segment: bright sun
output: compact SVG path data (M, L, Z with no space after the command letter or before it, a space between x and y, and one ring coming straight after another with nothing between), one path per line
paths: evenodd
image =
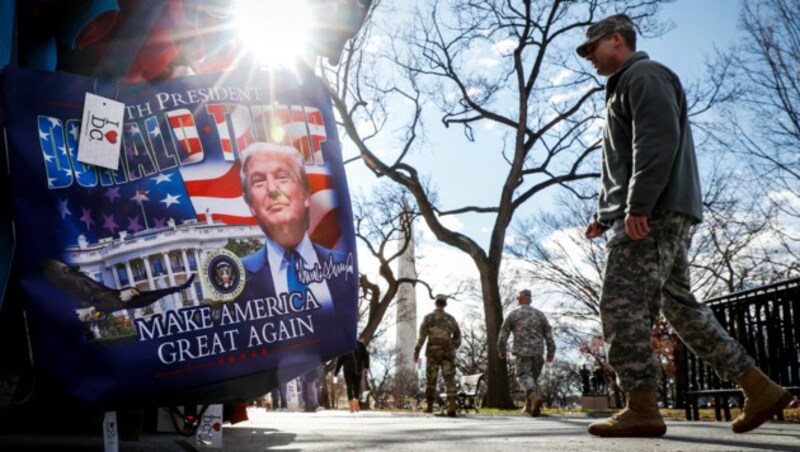
M306 48L309 35L309 25L312 21L310 10L305 0L236 0L236 27L247 49L253 52L261 65L272 66L289 66L299 57Z

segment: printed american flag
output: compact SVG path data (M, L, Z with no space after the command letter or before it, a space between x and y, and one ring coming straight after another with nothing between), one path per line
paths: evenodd
M40 148L46 165L51 165L57 160L61 160L60 171L51 170L47 186L54 191L53 197L58 214L63 223L60 229L68 244L76 244L81 235L89 242L96 242L104 238L118 237L120 232L136 233L148 229L156 229L166 227L170 218L179 224L197 218L179 173L175 171L143 173L138 169L128 171L124 176L125 169L115 172L104 170L98 172L97 168L85 165L77 161L77 141L80 126L79 121L69 121L65 124L56 118L40 117L38 121ZM133 140L128 140L123 151L130 155L135 152ZM114 183L119 180L128 180L128 182Z
M69 243L76 244L79 236L83 235L88 242L95 242L108 237L119 237L120 232L125 231L131 234L150 229L158 229L166 227L170 219L179 224L185 221L196 219L196 215L180 177L176 171L160 173L137 181L113 186L88 188L74 187L59 192L56 196L58 211Z

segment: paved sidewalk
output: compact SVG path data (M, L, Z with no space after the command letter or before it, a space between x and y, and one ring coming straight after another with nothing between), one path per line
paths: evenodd
M570 451L792 451L800 451L800 424L769 423L754 432L742 435L732 434L727 423L669 421L667 436L656 439L609 439L590 437L585 430L592 419L580 416L528 418L520 416L483 416L473 414L454 419L440 416L398 413L368 412L352 415L344 411L321 411L314 413L266 412L262 409L250 408L250 421L224 428L224 451L263 451L268 450L303 451L376 450L386 451L524 451L536 450L565 452ZM66 451L102 450L102 441L98 433L97 437L77 436L18 436L7 434L0 437L0 450L5 451ZM197 449L193 439L174 434L144 434L138 442L126 441L120 443L120 451L189 451Z

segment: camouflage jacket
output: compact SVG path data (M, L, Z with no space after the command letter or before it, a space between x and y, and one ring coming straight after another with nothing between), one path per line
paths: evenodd
M548 359L553 357L556 349L551 327L544 313L528 305L522 305L511 311L503 322L497 344L498 352L506 353L509 333L514 332L514 343L512 349L512 354L523 356L529 356L542 355L546 343Z
M419 330L418 340L417 340L414 351L414 357L418 358L421 349L427 339L429 339L428 343L427 354L433 349L442 349L446 351L453 351L459 347L461 343L461 334L460 329L454 317L442 310L437 309L425 316Z

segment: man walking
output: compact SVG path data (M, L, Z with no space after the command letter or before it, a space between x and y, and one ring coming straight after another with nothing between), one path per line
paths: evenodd
M420 327L418 338L414 351L414 362L418 363L420 351L425 342L429 338L426 353L426 396L427 406L424 413L433 413L433 404L435 397L439 370L441 366L448 401L447 416L456 417L455 357L455 350L461 345L461 332L455 319L449 314L443 311L447 304L447 297L443 295L437 295L435 301L435 310L425 316Z
M318 367L314 367L303 375L301 378L302 385L301 386L301 394L304 406L303 411L306 412L317 412L319 398L318 395L318 380L320 372Z
M279 383L276 387L271 390L271 396L273 411L286 410L288 406L287 403L287 384L283 383Z
M628 407L608 419L590 424L589 433L601 436L625 436L658 437L667 431L657 405L656 390L659 371L650 343L651 328L660 310L689 348L723 378L735 380L741 387L746 398L742 414L732 422L733 432L742 433L756 428L790 403L791 394L773 382L757 368L742 346L727 334L708 307L698 302L691 292L687 254L692 226L702 220L701 192L685 94L678 77L666 67L649 59L646 53L636 51L636 34L631 18L620 13L591 25L586 32L587 39L575 51L592 63L599 75L608 76L606 87L606 119L603 137L602 187L596 212L585 232L586 238L595 239L610 229L600 302L600 311L608 361L617 373L620 387L627 393Z
M551 327L544 313L531 306L531 290L521 290L518 296L518 307L511 311L502 324L497 343L497 347L500 359L505 360L507 356L507 344L509 333L513 333L514 337L512 352L515 358L517 377L520 387L525 391L526 399L524 413L536 417L540 415L542 402L541 394L538 387L538 378L541 373L545 360L544 356L545 346L547 351L546 358L547 363L552 362L556 349Z

